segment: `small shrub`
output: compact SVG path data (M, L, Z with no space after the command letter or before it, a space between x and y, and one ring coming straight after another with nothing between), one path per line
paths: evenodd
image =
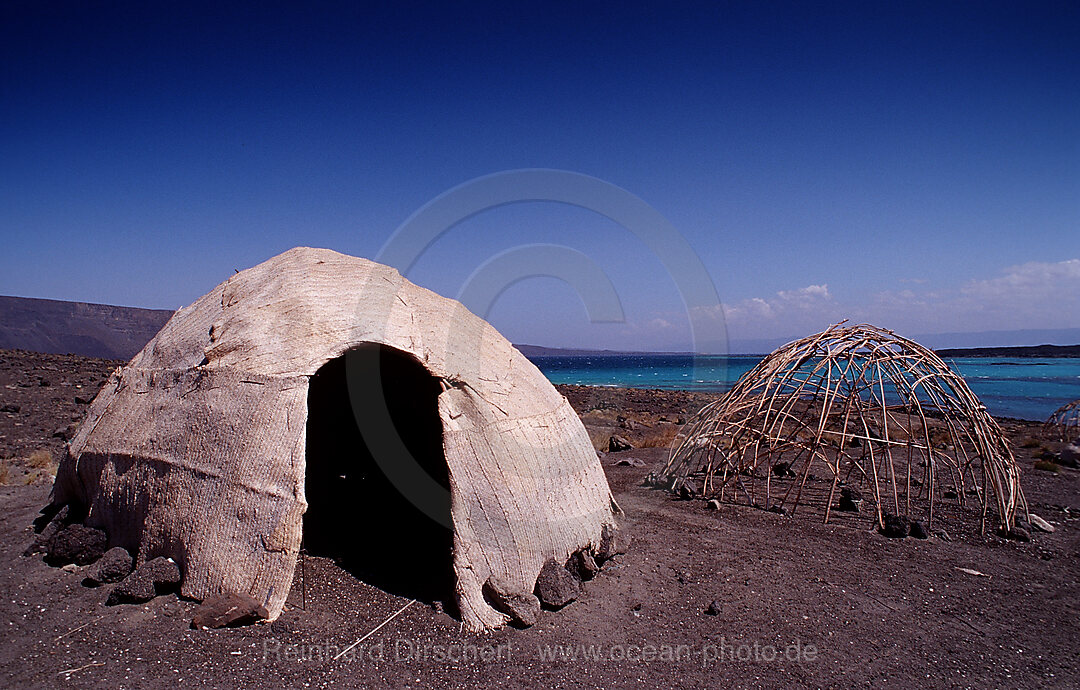
M1033 463L1034 469L1054 473L1058 473L1059 467L1056 463L1045 460L1039 460Z
M27 461L27 466L34 469L48 469L54 466L53 456L48 450L40 449L31 454Z
M1022 440L1020 447L1025 448L1036 448L1041 446L1041 442L1033 437L1029 436Z
M5 461L0 463L0 486L9 484L11 480L11 469L9 464Z

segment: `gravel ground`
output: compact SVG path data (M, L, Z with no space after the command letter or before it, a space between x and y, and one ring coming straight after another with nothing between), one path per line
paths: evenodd
M1080 596L1077 591L1080 519L1077 471L1044 472L1031 469L1035 454L1050 444L1036 424L1005 421L1018 453L1030 508L1057 528L1028 544L973 534L925 541L887 539L870 531L728 505L716 511L639 486L645 474L667 456L661 447L606 454L602 461L634 542L589 584L582 598L557 612L544 612L535 627L468 635L449 614L369 586L325 558L307 558L285 613L274 623L212 632L188 629L195 603L164 595L144 605L102 606L109 590L82 587L83 573L45 566L40 557L21 556L32 539L30 523L47 500L50 485L42 477L25 485L34 470L25 463L35 449L58 453L63 441L52 435L80 415L75 395L95 387L115 362L0 351L0 405L19 405L19 413L0 413L0 434L12 484L0 489L0 683L8 687L484 687L846 687L871 684L941 687L1080 687ZM640 433L693 411L694 394L565 388L596 438L619 426L618 417L642 421ZM333 659L369 632L365 642ZM716 600L716 616L705 611Z

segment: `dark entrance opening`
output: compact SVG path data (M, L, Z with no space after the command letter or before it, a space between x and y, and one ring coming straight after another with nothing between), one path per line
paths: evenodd
M304 547L309 555L329 557L358 578L385 591L427 602L452 602L453 582L448 469L442 446L442 426L436 403L442 386L415 358L395 349L375 345L360 347L324 365L311 379L308 399L306 493L308 507L303 526Z

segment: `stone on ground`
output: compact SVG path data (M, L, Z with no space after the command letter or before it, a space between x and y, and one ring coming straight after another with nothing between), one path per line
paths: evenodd
M75 523L58 529L49 540L45 547L46 552L45 561L54 566L62 566L71 563L78 565L87 565L96 561L103 555L107 547L107 536L104 531Z
M885 536L889 538L905 538L908 534L908 522L903 518L899 516L891 514L885 514L883 517L883 526L880 531Z
M680 499L685 500L693 500L699 495L700 489L695 481L684 478L678 480L674 487Z
M536 595L525 592L514 591L514 588L504 581L497 577L491 577L485 585L485 593L494 608L510 617L513 624L519 627L530 627L537 622L540 612L540 602Z
M119 582L131 573L133 566L133 559L129 552L121 547L114 547L106 552L83 581L84 585L92 587Z
M1030 532L1023 528L1018 526L1016 526L1000 535L1006 538L1006 539L1023 542L1031 542L1031 537Z
M1051 533L1055 531L1054 526L1036 514L1030 514L1031 522L1033 527L1045 533Z
M600 543L595 556L596 559L601 562L608 560L616 555L626 553L631 543L632 539L630 535L625 530L621 530L613 525L605 525L602 529Z
M909 536L918 539L927 539L929 535L923 522L916 520L911 520L909 523Z
M859 507L863 498L861 493L856 489L849 487L842 487L840 493L840 498L838 506L839 510L847 512L859 512Z
M227 592L215 595L203 601L196 609L190 625L195 629L213 629L227 627L237 627L252 624L267 618L268 614L264 606L250 595Z
M575 572L582 581L589 581L598 573L599 567L591 551L584 549L580 549L571 556L568 567L573 572Z
M541 603L546 607L556 609L563 607L576 599L581 594L582 588L581 581L567 569L553 560L548 560L543 567L538 577L535 587L535 593Z
M608 448L609 452L619 452L633 449L633 445L629 441L623 437L618 435L612 435L609 439Z
M179 568L171 559L159 557L145 563L133 571L114 588L106 601L106 605L145 603L158 595L174 592L178 589L181 579Z

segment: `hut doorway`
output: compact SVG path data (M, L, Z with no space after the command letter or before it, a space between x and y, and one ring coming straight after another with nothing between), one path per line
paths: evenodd
M360 580L391 593L427 602L453 602L452 539L448 471L442 445L442 424L437 411L441 384L413 356L385 346L365 345L323 365L311 379L308 398L305 492L308 504L303 526L304 547L308 555L330 557Z

